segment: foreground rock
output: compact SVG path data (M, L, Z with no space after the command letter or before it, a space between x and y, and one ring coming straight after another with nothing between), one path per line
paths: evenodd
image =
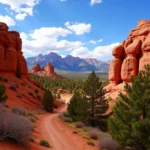
M110 83L109 85L105 87L107 92L106 97L111 97L112 99L116 99L116 96L117 98L119 92L125 92L124 89L125 82L131 83L130 82L130 80L131 76L135 77L137 76L139 71L144 69L144 66L148 64L150 64L150 20L140 20L138 23L137 27L132 30L126 40L122 42L122 44L118 46L113 49L112 54L114 57L115 58L111 61L109 71L109 79Z
M42 99L44 92L40 87L39 89L36 85L39 83L36 83L29 79L28 75L27 64L22 51L22 41L18 32L14 31L10 31L7 29L9 29L7 25L5 23L1 22L0 23L0 79L1 77L0 83L5 85L6 89L6 94L8 95L8 99L6 102L9 107L23 107L30 110L38 109L43 108L39 99ZM37 94L33 91L36 89L38 90L38 94Z
M45 67L42 67L38 64L35 65L30 71L30 73L41 76L44 76L52 78L64 78L61 76L56 74L54 70L54 66L50 64L50 63L49 61Z
M19 73L23 75L27 76L27 66L26 61L23 55L22 48L22 41L18 32L14 31L8 31L8 27L5 23L1 22L0 23L0 65L0 72L6 72L15 73L13 74Z

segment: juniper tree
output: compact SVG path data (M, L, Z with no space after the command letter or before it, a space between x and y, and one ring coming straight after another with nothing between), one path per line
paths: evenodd
M6 94L5 96L6 89L4 85L2 84L0 84L0 102L5 102L7 100L8 96Z
M42 104L45 110L49 112L53 112L54 104L54 99L52 93L50 91L46 91L44 94L44 95L43 99Z
M107 115L105 114L108 109L108 103L104 96L105 94L105 90L103 88L103 82L101 81L99 81L99 77L97 76L96 75L94 71L92 71L90 75L88 77L84 85L83 90L89 104L89 110L90 114L89 119L90 124L94 127L97 126L99 126L101 130L106 130L107 128L107 119L109 115Z
M70 115L74 121L81 121L86 122L88 118L88 103L85 98L80 95L79 92L75 92L75 93L71 99L69 105L68 103L68 107L67 109Z
M119 96L119 100L116 104L113 110L114 116L113 118L109 119L108 128L109 126L109 131L113 138L121 145L129 147L135 150L150 150L150 67L148 64L145 68L145 71L141 71L136 78L137 79L131 78L132 86L128 84L125 85L125 89L128 95L126 95L122 93L121 92Z

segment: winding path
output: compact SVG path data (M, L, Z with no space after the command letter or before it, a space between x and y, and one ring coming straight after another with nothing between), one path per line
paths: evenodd
M77 142L76 144L74 140L73 142L73 139L64 132L63 131L61 128L61 127L57 122L59 121L57 121L59 114L60 114L65 111L67 106L66 106L62 108L57 112L53 114L49 115L43 117L41 121L42 121L41 125L42 129L42 134L43 132L44 137L46 137L51 144L53 150L80 150L79 146L78 148L77 146Z

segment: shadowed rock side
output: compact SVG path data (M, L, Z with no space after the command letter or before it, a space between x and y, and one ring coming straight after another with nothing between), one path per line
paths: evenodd
M41 67L40 64L36 64L30 71L30 73L41 76L46 76L52 78L64 78L61 76L56 74L54 70L54 66L50 64L50 63L49 61L45 67Z
M1 22L0 23L0 72L8 72L16 74L17 72L22 74L23 75L27 76L27 66L26 61L23 55L22 48L22 41L18 32L14 31L8 31L8 27L5 23Z
M132 30L126 40L122 42L122 44L118 46L113 49L112 54L114 57L114 58L110 63L109 74L109 78L110 84L107 86L105 88L107 92L106 96L109 97L109 96L113 99L115 99L120 91L124 92L124 86L125 82L130 82L130 78L131 76L136 77L139 71L144 69L144 66L148 64L150 64L150 20L140 20L136 28Z

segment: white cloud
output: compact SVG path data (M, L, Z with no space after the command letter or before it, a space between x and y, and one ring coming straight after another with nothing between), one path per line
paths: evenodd
M101 3L103 1L101 0L91 0L90 4L91 6L95 4Z
M41 38L52 38L56 37L57 38L59 36L63 36L64 37L70 34L72 34L72 32L67 29L66 29L59 27L43 27L39 29L35 29L32 34L29 35L34 39L38 39L40 35Z
M95 40L96 41L93 40L88 41L92 44L96 44L102 42L104 40L102 39L98 40L97 41Z
M16 24L14 20L10 17L6 15L7 16L4 16L0 15L0 21L5 23L9 26L15 26Z
M91 30L91 24L89 23L90 24L82 23L73 23L71 24L70 22L66 22L65 25L68 29L72 31L77 35L82 35L86 33L89 33Z
M67 29L66 29L59 27L58 28L54 27L43 27L39 29L35 29L32 33L29 34L23 33L20 34L23 41L23 51L26 53L30 54L34 54L34 55L38 53L55 51L69 51L80 47L84 45L85 44L79 41L72 41L62 40L58 40L59 37L65 37L70 34L72 34L72 32Z
M81 47L73 50L71 53L72 56L84 58L95 58L100 59L106 57L112 56L112 50L115 46L119 45L118 41L117 43L113 43L109 45L104 46L100 46L93 48L95 49L91 51L89 50L85 47Z
M33 14L33 10L35 6L39 4L40 0L0 0L0 4L1 3L5 5L9 6L9 10L15 12L16 14L16 19L21 20L22 20L27 16L32 16Z
M24 20L27 15L26 13L21 13L23 14L18 14L15 16L16 20Z

